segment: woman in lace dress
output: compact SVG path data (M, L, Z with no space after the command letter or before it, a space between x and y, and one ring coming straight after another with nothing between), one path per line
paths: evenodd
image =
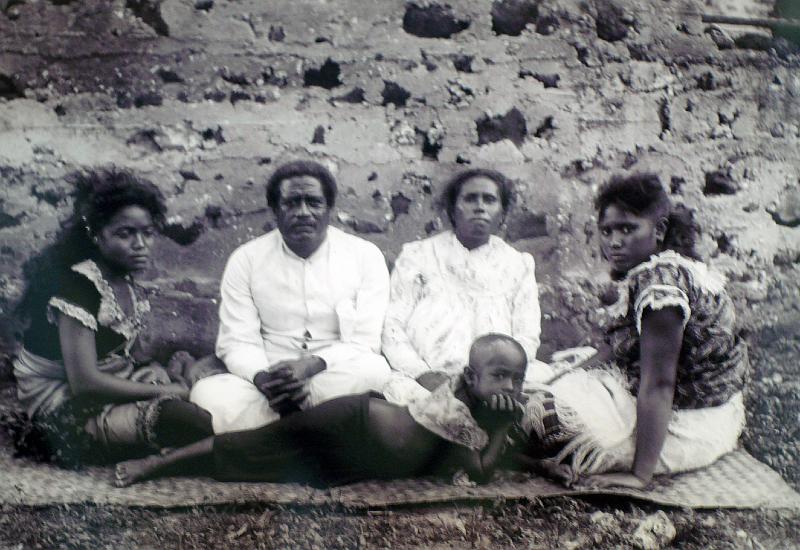
M529 450L548 457L546 467L570 483L585 475L588 485L644 488L655 474L668 474L704 467L735 447L744 424L743 388L748 371L747 348L736 332L734 307L724 288L724 279L695 257L695 227L687 210L673 208L657 175L639 174L613 178L601 188L595 202L603 256L610 264L612 277L619 282L621 295L606 331L608 347L584 364L563 375L543 392L535 393L528 402L523 424L530 434Z
M540 312L533 256L516 250L495 234L503 223L513 200L512 184L503 174L489 169L472 169L457 174L446 186L440 199L453 228L429 238L404 245L391 274L391 296L382 338L382 349L395 374L383 391L388 400L402 404L427 394L451 375L460 371L466 363L470 344L477 335L492 332L511 335L523 346L530 361L534 362L540 338ZM528 368L528 377L536 376L545 365Z
M72 467L87 462L106 462L135 451L182 444L212 433L209 414L184 400L189 394L185 385L171 382L165 370L158 365L140 366L132 356L132 349L150 306L132 277L149 265L151 247L158 230L163 226L166 208L160 191L151 183L121 171L94 171L77 176L73 215L54 244L25 266L29 284L18 310L28 322L22 346L13 363L19 398L32 422L33 432L18 433L18 448Z

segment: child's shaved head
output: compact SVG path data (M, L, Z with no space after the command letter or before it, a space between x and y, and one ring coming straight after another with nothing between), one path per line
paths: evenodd
M510 336L498 333L489 333L479 337L472 343L469 353L469 364L474 367L483 362L479 360L488 354L505 353L513 349L519 356L519 365L527 365L527 355L520 343Z
M503 334L491 333L479 337L472 344L469 354L469 365L464 368L464 378L467 384L468 392L475 398L482 401L487 399L496 394L507 395L517 400L522 390L527 364L527 356L521 345L514 338Z

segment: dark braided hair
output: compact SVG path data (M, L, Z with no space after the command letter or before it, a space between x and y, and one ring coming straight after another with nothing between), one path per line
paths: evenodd
M86 259L96 258L98 251L93 238L119 210L129 206L138 206L149 212L157 229L162 230L165 223L166 207L163 195L152 182L116 168L106 168L70 174L66 179L76 187L73 196L73 213L63 225L54 242L45 248L41 253L27 261L22 269L28 286L15 312L24 321L34 311L44 309L49 298L57 291L60 281L73 265Z
M689 258L700 259L695 249L699 229L693 218L693 212L682 205L673 205L658 176L650 173L639 173L626 176L619 175L613 176L600 188L594 202L595 208L601 221L607 208L613 205L638 216L644 216L656 221L663 218L668 221L663 246Z

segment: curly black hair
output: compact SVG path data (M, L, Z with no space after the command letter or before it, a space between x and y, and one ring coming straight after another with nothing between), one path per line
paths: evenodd
M594 205L601 222L607 208L613 205L638 216L645 216L655 221L663 218L667 220L667 228L663 244L665 249L670 249L690 258L699 259L695 247L700 230L694 220L693 212L682 205L673 205L658 176L651 173L638 173L630 175L615 175L599 188Z
M112 167L73 173L65 179L74 185L72 215L63 225L54 242L45 248L41 253L27 261L22 268L27 284L25 293L14 312L24 321L33 311L43 308L58 287L58 283L73 265L83 260L96 257L98 252L93 238L119 210L129 206L138 206L149 212L157 229L163 230L167 211L163 195L153 183L124 170Z
M278 208L280 200L280 183L289 178L300 176L311 176L320 182L328 208L334 207L337 194L337 184L335 178L328 169L321 164L311 160L296 160L285 163L278 167L268 180L266 188L267 205L274 211Z

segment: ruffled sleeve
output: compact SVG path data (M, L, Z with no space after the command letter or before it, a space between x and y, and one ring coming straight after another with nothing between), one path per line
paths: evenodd
M47 320L55 325L57 321L57 314L60 313L68 316L76 320L86 327L94 331L98 329L97 317L101 301L101 296L94 283L83 275L71 270L62 280L58 292L51 297L47 306Z
M657 310L669 307L675 307L681 310L684 328L692 314L689 297L688 279L684 268L680 263L665 261L655 261L632 273L629 281L637 332L641 333L641 322L643 313L646 309Z

